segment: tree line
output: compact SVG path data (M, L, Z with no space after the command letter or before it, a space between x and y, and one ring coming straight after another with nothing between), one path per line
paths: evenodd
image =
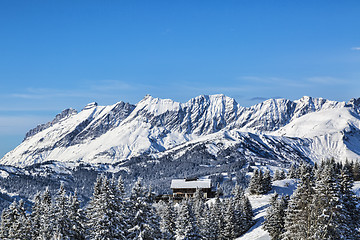
M232 239L246 232L253 224L253 214L251 205L243 190L238 185L234 189L231 197L221 200L218 196L210 202L206 202L201 191L197 190L194 197L175 204L171 201L155 203L151 188L144 187L139 179L127 195L122 178L115 179L101 175L95 180L93 193L89 202L82 208L76 192L68 194L62 184L55 195L47 189L43 192L35 195L31 212L26 211L22 200L13 202L8 208L4 209L1 215L0 232L0 239L37 239L68 240L73 239L80 240L93 239L97 240L112 239L217 239Z

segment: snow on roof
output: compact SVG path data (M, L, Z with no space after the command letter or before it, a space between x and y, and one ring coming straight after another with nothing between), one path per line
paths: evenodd
M185 180L187 179L173 179L171 183L171 187L172 189L177 188L202 188L200 189L207 188L211 188L211 179L201 179L190 181Z

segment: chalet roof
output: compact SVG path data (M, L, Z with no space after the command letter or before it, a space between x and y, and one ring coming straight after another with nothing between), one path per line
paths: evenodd
M202 189L207 188L211 188L211 179L199 179L195 180L179 179L173 179L171 183L171 187L172 189L185 188L198 188Z

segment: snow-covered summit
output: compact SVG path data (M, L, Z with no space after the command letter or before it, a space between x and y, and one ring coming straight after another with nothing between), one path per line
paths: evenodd
M89 103L79 112L73 109L68 109L57 115L53 121L30 130L23 142L16 148L4 156L0 163L5 164L23 166L50 160L68 162L111 163L123 161L134 156L163 152L190 141L196 141L205 136L211 137L213 133L233 131L253 133L253 136L272 135L279 136L277 141L283 142L285 147L292 142L288 138L299 138L306 139L307 146L301 146L301 141L297 142L298 146L293 146L289 148L303 149L305 155L314 160L327 157L334 157L338 159L350 158L355 160L360 154L360 150L356 145L360 140L359 99L351 99L348 103L332 101L321 98L304 97L298 100L293 101L285 99L270 99L251 107L242 107L234 99L221 94L215 95L202 95L191 99L184 103L177 102L170 99L159 99L148 95L135 105L122 102L107 106L100 106L96 103Z

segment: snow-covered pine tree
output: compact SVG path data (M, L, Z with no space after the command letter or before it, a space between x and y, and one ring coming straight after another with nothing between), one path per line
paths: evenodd
M261 179L261 189L260 193L263 194L265 194L269 192L272 188L272 184L270 172L271 171L267 170L264 173L262 178Z
M315 187L315 191L312 208L315 214L315 220L312 226L311 237L314 239L346 239L347 232L349 229L346 223L346 219L350 218L344 210L345 207L340 194L340 190L338 180L336 177L335 167L332 162L326 162L318 175L318 179L316 179Z
M360 234L358 230L360 227L360 210L358 206L359 201L352 190L353 184L353 180L351 172L351 164L345 164L341 170L339 181L340 192L341 200L344 206L343 210L348 218L345 219L345 223L349 229L345 233L347 239L360 239Z
M226 210L224 214L224 227L221 232L221 238L218 239L223 239L225 240L230 239L234 239L237 235L237 233L235 229L235 224L234 207L233 200L231 199L227 199L225 202Z
M352 166L352 173L354 181L360 181L360 165L359 161L355 161L353 165Z
M253 174L253 175L250 180L249 186L249 190L250 194L259 194L259 189L261 188L260 186L261 182L262 174L261 170L257 169L256 169Z
M212 208L212 206L208 207L208 205L205 205L205 214L204 221L202 225L203 229L201 229L201 235L207 237L204 237L205 239L210 240L217 240L217 222L215 217L211 210Z
M254 173L250 181L249 188L250 195L251 194L264 194L271 190L272 186L270 171L266 170L264 174L261 170L257 169Z
M296 174L297 168L295 164L292 164L288 172L287 177L288 179L292 179L297 177Z
M108 179L104 176L99 176L96 181L94 187L94 192L86 210L88 222L87 221L88 233L89 238L98 240L103 239L127 239L124 232L125 227L122 220L123 220L122 212L120 211L121 207L119 204L118 198L122 198L121 197L116 190L115 182Z
M253 227L254 222L253 217L254 219L254 215L251 203L250 202L248 197L244 194L241 195L241 199L242 203L241 204L243 207L244 221L245 219L244 226L245 230L243 231L247 231L252 225Z
M200 232L206 231L203 227L204 218L205 202L204 196L202 191L200 189L196 189L194 196L192 200L192 207L196 221L196 223Z
M160 229L162 233L162 239L167 240L173 240L175 235L176 226L175 225L175 221L176 217L175 212L173 205L173 202L169 200L169 201L158 203L162 205L161 209L159 211L160 219L161 217L160 224Z
M67 194L66 196L66 191L63 184L61 184L55 198L54 209L53 217L54 215L53 224L54 231L56 235L56 236L60 236L63 238L70 238L71 236L70 231L72 227L72 224L69 218L69 202Z
M311 173L307 173L302 176L297 188L291 197L288 206L286 213L284 227L285 225L285 231L282 235L282 239L287 240L292 240L311 239L312 233L312 229L314 222L314 218L313 213L314 209L311 208L311 204L315 194L313 179Z
M265 220L263 224L263 228L268 231L271 238L271 239L276 240L280 240L284 230L285 211L286 211L288 203L287 198L283 196L280 199L279 196L276 192L270 202L270 206L267 210L267 215L265 216Z
M24 208L24 203L22 199L17 203L15 199L14 201L8 208L3 210L1 217L0 232L0 239L31 239L30 232L30 223L28 217Z
M234 206L234 231L238 234L236 235L240 235L247 230L247 225L246 227L247 219L245 212L244 213L245 206L243 206L244 202L244 193L243 189L241 189L239 185L235 185L234 189L233 190L233 199L232 199Z
M30 220L32 232L31 233L32 239L37 239L40 235L41 216L42 215L41 200L41 195L39 191L35 196L33 202L34 202L30 216Z
M40 209L39 213L41 213L40 217L40 221L39 238L42 239L51 239L54 233L54 221L53 223L54 215L54 210L52 201L52 197L49 189L47 187L46 189L41 196Z
M77 196L77 191L75 191L74 194L69 196L68 199L68 203L69 207L68 212L68 217L70 221L72 227L69 230L69 234L71 237L71 239L81 240L85 239L86 236L85 225L86 220L84 211L80 208L80 204L79 200Z
M190 204L188 201L184 201L180 204L178 212L178 216L176 220L176 230L175 239L178 240L193 240L202 239L202 238L198 229L196 225L196 222L194 214L191 209Z
M160 221L154 208L151 201L151 192L146 190L142 185L139 178L132 189L129 204L131 211L130 226L129 233L126 239L142 239L146 240L155 239L160 239L161 237L160 225L159 223Z
M283 168L280 172L280 179L279 180L287 179L286 178L286 174Z
M217 193L214 203L211 204L210 209L210 218L212 221L209 225L213 226L214 233L213 234L215 237L215 239L219 239L221 234L221 230L224 226L223 225L224 221L223 220L223 211L222 202L221 202L218 194Z
M3 239L9 239L9 234L12 224L15 220L17 218L16 213L17 202L14 200L10 205L8 208L3 210L1 216L0 234L0 238Z
M274 173L273 180L273 181L280 180L281 180L280 171L281 170L276 169Z

